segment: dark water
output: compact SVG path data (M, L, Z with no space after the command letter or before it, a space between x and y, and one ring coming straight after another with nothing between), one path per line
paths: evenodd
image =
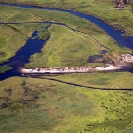
M34 54L35 53L40 52L41 49L45 43L49 38L49 37L45 40L41 40L38 38L35 39L29 38L24 46L18 51L14 57L13 57L7 62L1 65L4 65L11 66L13 69L9 71L5 72L7 73L0 74L0 80L3 80L9 77L15 76L19 76L20 75L19 70L18 72L19 67L23 67L24 65L25 64L29 62L29 60L30 56ZM32 37L36 37L37 35L37 31L35 31L32 35Z
M50 10L54 11L67 12L71 14L73 14L81 18L83 18L92 22L97 25L101 28L110 36L116 41L119 45L124 46L128 48L133 49L133 37L126 37L126 38L121 35L125 32L123 32L119 30L115 30L113 27L106 24L94 16L92 16L75 11L68 10L64 10L53 8L45 8L34 6L19 5L13 4L3 4L1 3L0 5L7 6L13 6L23 8L34 8L42 10ZM28 39L28 40L24 47L21 48L14 57L9 60L10 61L1 65L8 65L13 67L13 70L9 71L4 74L1 74L0 76L0 80L3 80L9 77L17 75L21 75L20 74L16 72L16 71L19 66L23 66L26 62L27 64L29 60L28 60L30 56L37 52L39 52L46 40L44 41L40 40L37 38L33 40L32 39ZM33 35L34 36L38 33L34 32ZM18 24L13 22L9 24ZM130 69L131 72L133 72L133 69ZM67 25L63 24L61 24L65 26ZM70 29L74 31L76 30L72 29ZM50 22L49 22L49 23L53 24ZM0 24L2 24L1 22ZM68 28L70 28L69 26Z

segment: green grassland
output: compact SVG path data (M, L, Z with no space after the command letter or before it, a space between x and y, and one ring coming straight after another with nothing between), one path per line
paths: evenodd
M0 133L32 133L77 133L108 133L112 132L117 133L123 133L127 132L132 133L133 129L133 111L132 109L133 91L109 90L94 90L91 87L100 88L112 88L116 89L125 88L133 88L133 83L132 85L133 78L132 74L127 72L119 72L115 73L111 72L109 73L97 73L75 74L68 74L57 76L46 76L40 78L47 78L47 79L43 79L27 77L12 77L0 82ZM95 25L83 19L70 14L56 11L46 11L34 9L24 9L12 7L4 7L0 6L0 16L2 22L36 22L49 21L62 23L81 32L74 31L67 27L55 24L53 24L46 30L47 25L39 24L21 24L17 25L8 24L0 25L0 61L1 63L7 60L11 57L25 44L27 39L32 35L33 31L38 30L40 34L38 34L41 39L45 39L50 34L50 38L42 49L40 53L37 53L31 56L30 63L25 66L29 67L72 66L77 66L88 65L87 60L90 55L99 55L101 50L107 50L106 57L115 60L123 53L132 53L132 50L119 46L102 30ZM106 10L101 6L101 2L103 2L103 7L109 8L121 18L117 21L123 20L121 12L129 12L124 15L130 14L128 20L133 19L128 9L121 11L113 8L111 3L103 1L99 1L96 8L96 0L90 0L88 6L88 1L78 0L80 1L71 0L64 4L63 0L60 0L60 4L57 4L58 0L48 1L37 1L33 0L28 2L25 0L21 1L22 3L33 4L46 4L42 6L60 7L69 9L73 7L77 10L89 13L94 13L100 16L101 12ZM91 86L89 88L73 86L48 79L51 78L52 78L66 82L69 82L86 86ZM123 25L127 33L131 34L132 26L131 21L126 22L119 25ZM103 16L103 20L107 20L108 15ZM109 23L111 24L114 22L111 17ZM131 24L129 26L125 27L127 24ZM101 44L102 44L108 48L103 47ZM13 2L21 2L19 0Z
M19 3L23 4L34 5L46 7L52 7L66 9L72 9L83 12L88 14L92 14L97 16L98 18L102 19L102 20L110 25L114 26L115 28L125 30L127 35L133 35L133 15L131 11L131 6L130 4L126 5L125 9L124 10L120 10L116 8L113 7L115 7L114 0L107 0L109 1L101 0L77 0L79 1L75 0L48 0L50 1L44 0L31 0L33 1L27 0L0 0L0 2L11 3Z
M32 56L28 65L28 66L41 67L46 66L44 67L67 66L82 66L87 64L87 60L89 56L90 55L99 54L102 48L100 48L100 46L95 44L88 36L83 34L84 33L75 32L68 28L64 26L54 25L53 25L48 29L50 33L50 38L42 50L41 53L37 53Z
M13 77L6 80L0 83L1 88L0 91L0 100L1 104L0 115L0 132L5 133L9 132L16 133L27 132L40 133L44 132L49 133L66 133L70 132L74 133L79 132L85 133L86 132L90 133L93 132L106 133L115 132L120 133L130 131L132 132L133 123L132 120L133 114L132 107L133 107L132 103L133 97L132 98L133 93L126 91L107 91L95 90L87 88L76 87L44 79L40 79Z
M108 51L106 55L104 56L109 60L113 60L116 62L117 62L116 58L123 53L132 53L131 50L127 49L128 48L121 47L115 44L114 43L113 39L112 39L108 36L105 34L100 34L100 36L99 37L99 33L93 33L90 35L84 34L79 32L75 32L68 28L64 26L61 26L54 24L47 30L50 32L50 38L43 48L42 47L41 53L37 53L31 56L30 61L31 62L25 66L28 67L55 67L74 66L84 66L91 65L91 64L87 62L89 56L96 55L100 55L101 50L106 50ZM94 37L99 40L100 40L100 43L96 41L93 37ZM105 45L104 46L108 47L106 48L102 46L101 47L101 43ZM92 34L96 34L92 36ZM100 64L95 64L98 65Z
M96 88L102 88L100 89L105 88L120 89L125 88L123 89L133 88L133 84L132 83L133 77L132 73L126 72L101 72L103 73L99 72L100 73L96 72L92 72L94 73L86 73L80 74L82 73L74 74L68 74L56 76L51 76L48 78L52 78L63 81L77 84L84 86L90 86ZM44 77L45 79L45 76Z
M106 48L101 45L102 44L111 50L107 52L107 57L105 57L115 61L117 57L123 53L132 53L132 51L126 48L123 48L117 45L114 40L109 37L105 32L95 25L90 22L86 20L70 14L56 11L55 10L53 15L53 11L46 11L35 9L24 9L13 7L5 7L1 6L0 10L1 12L0 17L2 18L2 22L22 22L20 23L27 22L47 22L45 21L57 22L65 24L70 27L74 29L82 32L83 33L71 31L71 29L62 26L52 25L48 30L50 31L45 30L45 25L43 28L42 24L15 24L17 25L9 24L1 25L0 27L2 40L5 43L1 43L2 46L1 51L2 55L4 52L4 54L3 58L1 55L1 62L6 60L15 54L18 49L24 45L26 41L31 35L34 30L39 30L41 37L41 33L45 33L44 37L50 34L50 40L48 41L46 46L42 49L42 53L37 54L33 55L31 59L31 63L29 66L35 67L36 66L50 66L67 66L65 65L71 66L75 64L76 66L87 65L87 60L89 56L90 55L99 54L101 50L105 50ZM56 53L52 51L56 50L58 50ZM67 32L63 34L64 31ZM39 57L37 61L36 59ZM70 54L67 53L72 53Z

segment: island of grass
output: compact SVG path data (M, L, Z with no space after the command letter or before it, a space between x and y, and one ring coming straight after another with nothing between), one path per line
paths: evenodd
M85 34L80 32L74 31L64 26L54 24L48 29L50 33L50 38L49 40L42 49L41 53L37 53L31 56L30 61L31 62L26 65L26 67L30 68L39 67L55 67L84 66L100 66L109 63L119 64L119 60L122 54L127 53L132 53L132 50L122 47L119 46L115 44L113 39L110 38L110 37L103 33L99 35L99 33L94 31L93 33L91 30L91 34ZM89 63L89 57L97 55L101 57L99 60ZM106 54L101 54L101 51L106 51ZM98 42L94 39L100 40Z
M0 74L2 73L6 73L5 72L12 69L11 67L7 66L0 66Z

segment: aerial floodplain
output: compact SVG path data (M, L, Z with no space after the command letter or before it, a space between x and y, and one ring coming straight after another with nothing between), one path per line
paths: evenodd
M0 0L0 133L85 133L133 133L133 105L132 103L133 99L133 0L77 0L31 0Z

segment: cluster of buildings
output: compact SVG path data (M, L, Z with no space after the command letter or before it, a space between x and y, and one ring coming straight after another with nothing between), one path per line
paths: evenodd
M120 62L125 63L129 63L127 62L132 63L133 63L133 56L130 54L123 54L120 59Z
M50 67L46 68L41 68L27 69L21 69L21 72L24 73L52 73L50 74L55 73L69 73L84 72L88 72L94 68L92 67L61 67L63 68L59 67L55 67L51 68L53 67Z
M124 9L125 5L129 3L130 2L132 1L130 0L115 0L116 7L115 5L115 7L120 9Z
M90 67L92 66L84 67L66 67L60 68L62 67L57 67L51 68L53 67L45 68L41 68L27 69L23 68L21 69L21 73L27 73L29 74L32 73L30 74L35 73L33 74L37 73L40 74L38 73L45 74L52 74L67 73L85 73L95 71L105 71L114 70L121 69L121 67L110 65L105 65L107 66L99 67Z

